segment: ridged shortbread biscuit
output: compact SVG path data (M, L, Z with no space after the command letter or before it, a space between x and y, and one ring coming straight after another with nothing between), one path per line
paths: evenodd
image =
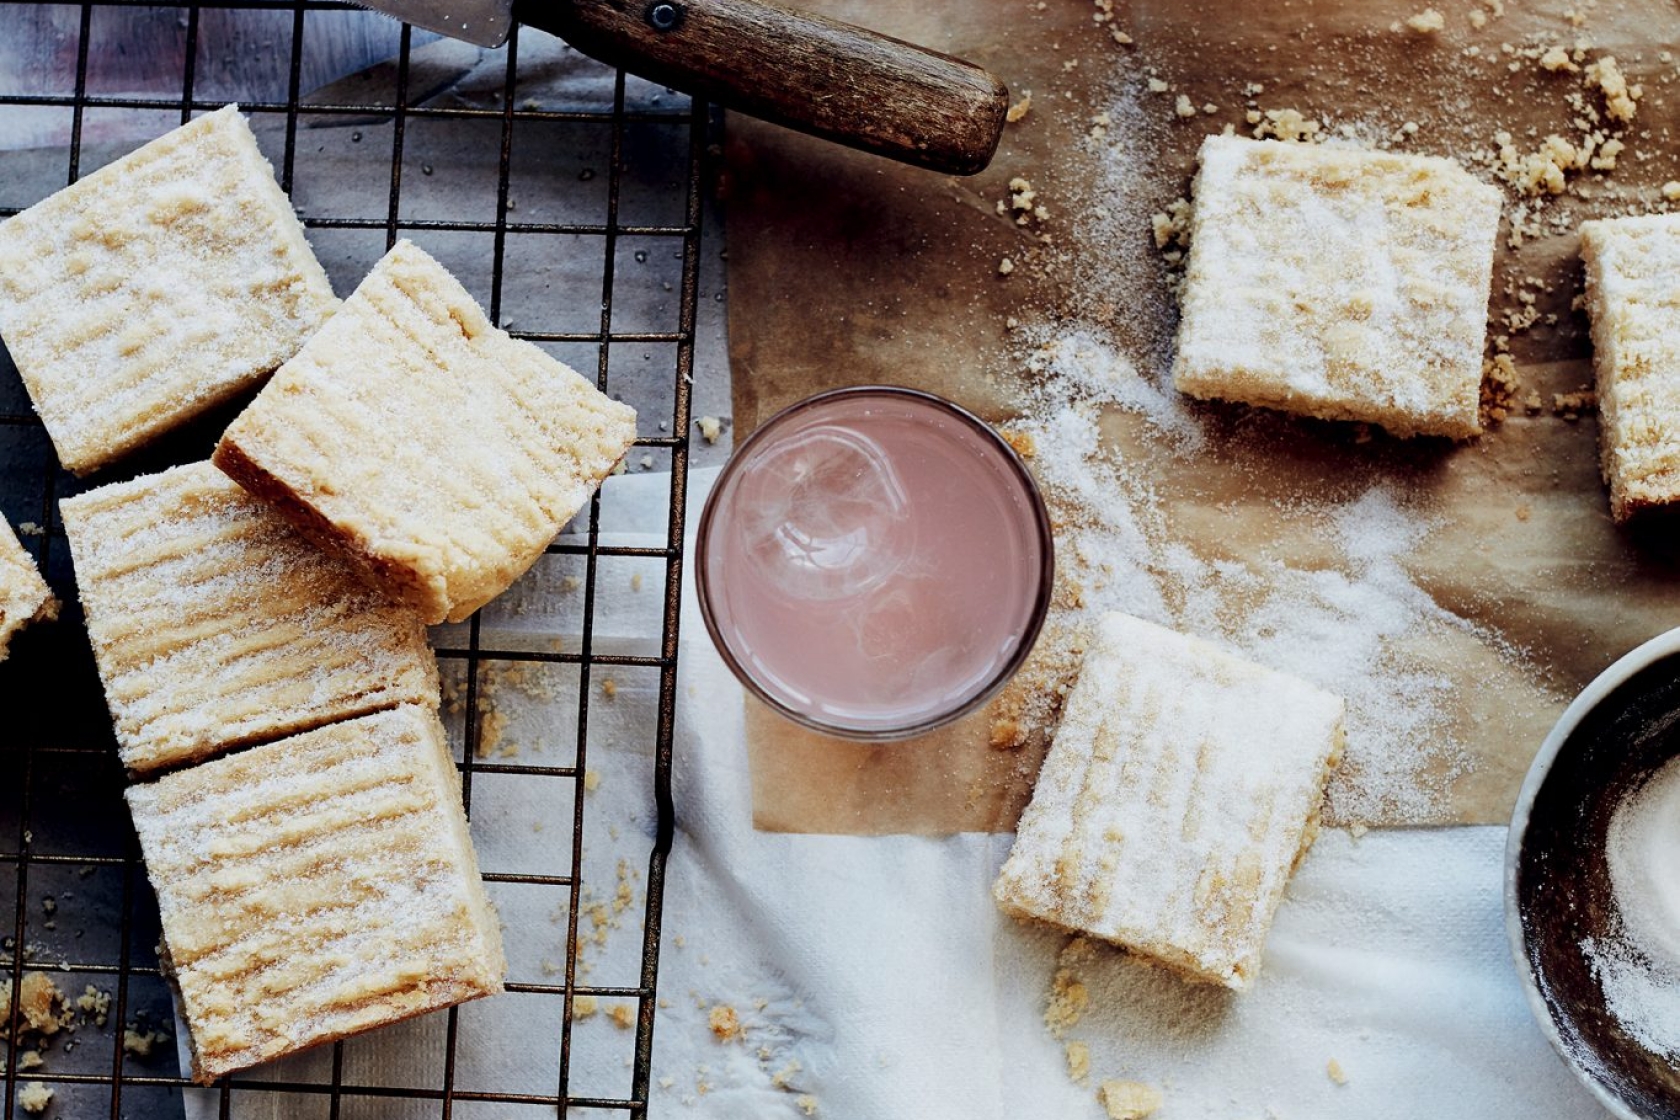
M635 410L609 399L566 365L496 328L449 272L410 242L398 242L329 322L274 378L222 437L214 462L249 491L270 501L322 545L354 556L430 623L461 620L503 592L533 564L635 441Z
M1225 399L1316 416L1375 423L1398 435L1470 436L1478 433L1483 344L1501 195L1448 159L1212 135L1201 146L1174 376L1176 388L1194 397Z
M361 284L339 313L290 360L223 436L213 461L248 489L275 504L318 542L357 558L431 623L461 620L511 585L530 566L627 451L635 436L635 413L538 348L495 328L461 285L432 258L409 242L399 242Z
M257 383L291 355L329 317L338 302L244 117L230 106L187 123L0 224L0 331L63 464L78 474L93 470Z
M214 462L249 491L275 504L319 543L355 557L430 623L461 620L511 586L586 501L635 440L635 410L605 397L571 368L493 325L454 276L410 242L397 242L321 332L287 363L223 436Z
M1157 959L1192 979L1242 990L1255 977L1270 924L1293 868L1313 839L1325 784L1343 744L1343 701L1295 678L1240 660L1206 643L1123 614L1101 618L994 894L1005 910L1088 933Z
M1583 222L1580 229L1596 374L1603 475L1609 484L1612 514L1619 522L1646 508L1680 502L1680 284L1680 215L1666 214Z
M459 779L435 710L411 705L339 723L180 771L127 791L148 874L158 899L164 945L190 1035L194 1077L201 1081L412 1016L501 991L506 967L497 917L485 893L462 808Z
M87 622L124 764L137 775L402 703L439 703L437 666L418 616L368 584L355 567L307 542L286 521L205 462L89 491L60 503Z
M0 518L0 662L6 659L10 640L16 632L31 622L52 620L58 616L59 604L28 553L4 518Z

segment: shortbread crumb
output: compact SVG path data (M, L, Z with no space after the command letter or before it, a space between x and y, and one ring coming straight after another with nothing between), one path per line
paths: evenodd
M1144 1120L1156 1112L1163 1104L1162 1092L1152 1086L1134 1081L1106 1080L1098 1088L1098 1097L1110 1120Z

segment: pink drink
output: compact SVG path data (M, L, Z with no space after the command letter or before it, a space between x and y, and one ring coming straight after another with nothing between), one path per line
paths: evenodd
M786 716L823 730L856 738L898 738L946 723L983 702L1018 668L1036 636L1048 599L1053 564L1047 514L1029 476L1007 446L982 422L938 398L903 389L871 387L824 394L794 406L770 420L739 448L721 476L702 517L697 551L702 606L714 640L743 682Z

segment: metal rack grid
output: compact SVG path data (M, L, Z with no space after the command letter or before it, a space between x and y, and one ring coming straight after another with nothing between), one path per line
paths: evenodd
M323 1085L236 1075L219 1083L219 1115L231 1115L233 1091L325 1097L331 1118L353 1097L434 1102L446 1118L460 1101L501 1103L647 1115L665 867L674 827L670 783L690 419L699 278L702 193L711 117L705 105L680 98L675 109L627 109L625 72L616 72L611 109L545 110L516 107L517 27L505 50L505 82L497 109L412 105L409 77L414 32L402 26L392 103L303 104L300 90L306 22L312 12L355 10L335 0L216 0L181 6L186 42L179 97L104 96L89 92L89 51L95 9L122 6L124 0L81 2L73 92L61 95L0 90L0 113L21 106L62 107L71 113L66 180L74 183L82 169L84 117L89 109L165 110L185 121L222 103L194 96L201 10L290 12L292 30L287 99L240 103L247 114L285 117L285 148L278 174L290 194L298 161L299 115L387 118L394 124L387 208L383 216L303 215L308 229L383 231L387 248L408 230L491 234L493 255L489 314L501 323L505 249L509 234L568 234L599 239L604 259L598 331L512 331L533 342L592 343L598 348L597 385L607 390L610 346L622 343L668 343L675 349L670 435L643 435L636 444L669 454L669 510L665 548L616 547L599 544L600 495L588 509L586 544L553 544L548 551L580 556L584 565L581 649L565 652L496 649L483 644L476 614L466 629L466 644L436 650L440 659L464 662L466 746L460 772L470 813L474 774L513 774L530 781L560 779L574 786L570 865L548 874L486 874L487 881L558 888L567 892L566 962L558 984L509 983L508 991L562 997L564 1010L556 1035L560 1076L551 1096L457 1089L454 1072L461 1027L456 1009L448 1011L444 1068L438 1089L345 1084L343 1042L333 1045L331 1082ZM158 920L120 794L122 779L80 621L55 495L68 484L34 415L25 409L0 410L0 462L12 462L39 443L44 459L35 488L42 534L30 544L67 609L59 624L29 635L31 667L18 657L0 673L0 899L14 891L15 919L0 956L0 974L13 982L7 1022L16 1022L21 976L33 966L61 970L112 985L110 1066L97 1072L19 1071L19 1046L4 1047L2 1120L23 1115L16 1094L25 1080L109 1095L109 1117L168 1115L187 1077L139 1071L125 1054L122 1026L132 1017L137 984L161 990L164 979L151 946ZM659 682L652 790L658 825L648 854L639 982L623 988L580 984L577 969L590 671L597 666L634 666L657 672ZM568 767L506 766L477 757L482 713L481 662L492 659L577 665L576 758ZM577 122L611 130L606 212L597 224L510 221L510 170L516 121ZM405 127L416 119L477 117L500 122L498 173L494 221L413 220L401 216ZM27 961L32 881L70 870L120 879L116 960ZM663 609L657 656L596 654L592 646L598 559L635 557L664 562ZM618 222L627 125L640 121L687 126L685 212L680 224L625 225ZM631 1091L623 1098L582 1096L571 1093L572 1003L578 995L636 1001ZM675 331L613 332L615 249L623 236L669 239L681 245L679 312ZM48 817L67 811L42 794L43 774L92 773L85 797L67 810L82 819L120 819L118 849L105 855L53 850ZM0 380L17 380L8 358L0 357ZM51 695L53 712L38 701Z

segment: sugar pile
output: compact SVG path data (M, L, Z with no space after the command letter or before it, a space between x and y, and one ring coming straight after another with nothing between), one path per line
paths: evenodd
M1669 762L1614 811L1608 833L1607 857L1620 930L1610 938L1585 940L1581 947L1601 986L1609 1008L1625 1031L1646 1049L1667 1057L1680 1056L1680 863L1673 858L1680 841L1680 759Z

